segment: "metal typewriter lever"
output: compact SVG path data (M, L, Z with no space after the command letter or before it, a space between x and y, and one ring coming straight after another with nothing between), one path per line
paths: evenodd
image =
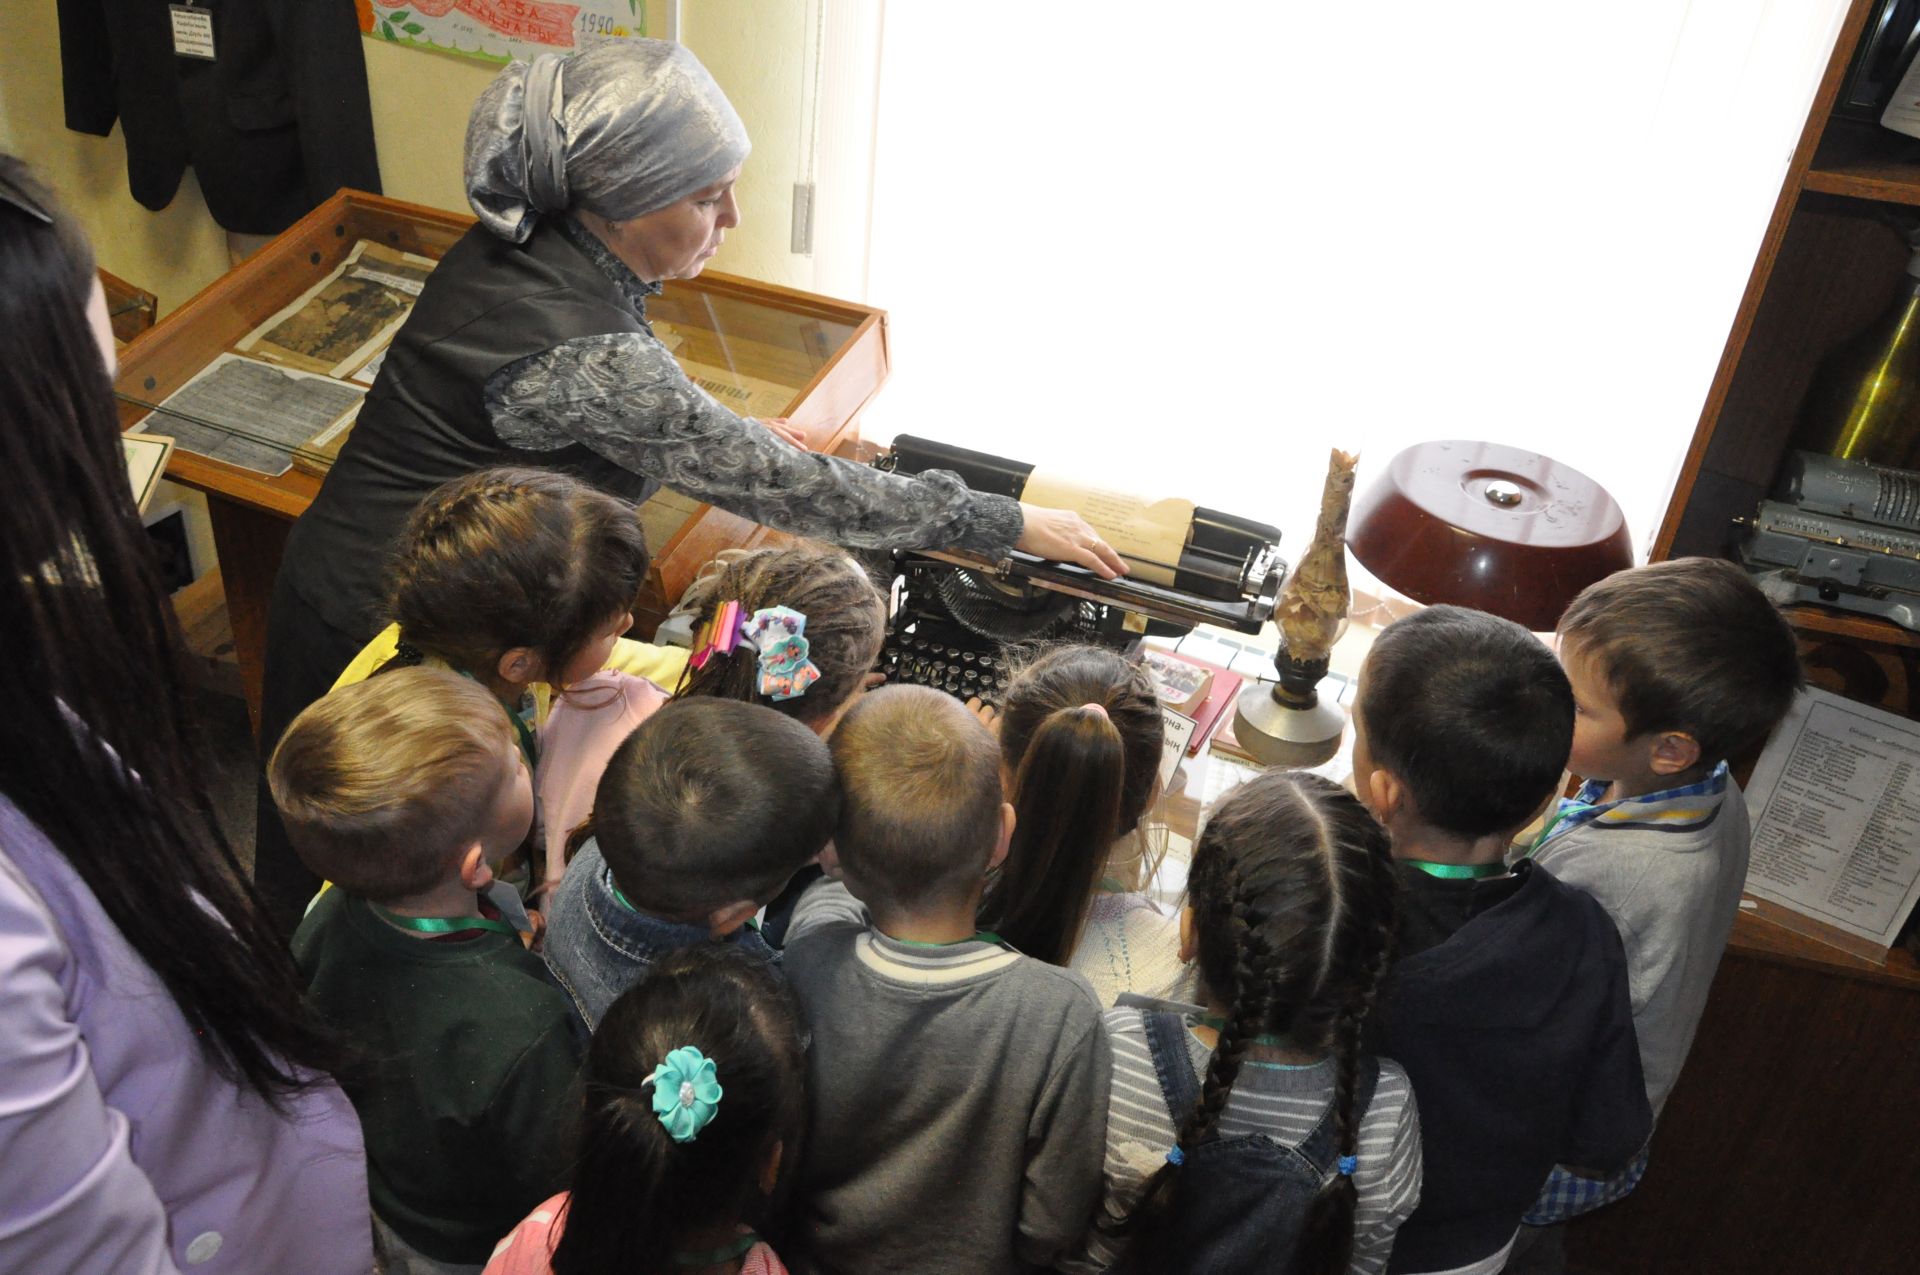
M923 557L1005 578L1033 580L1050 590L1096 603L1121 606L1170 623L1211 624L1256 634L1272 613L1284 567L1275 552L1261 558L1262 575L1255 598L1233 604L1125 577L1108 582L1083 567L1050 561L1017 551L998 561L959 550L923 551Z

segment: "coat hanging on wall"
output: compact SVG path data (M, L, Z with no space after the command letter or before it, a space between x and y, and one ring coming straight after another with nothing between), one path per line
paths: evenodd
M249 234L276 234L342 187L381 191L361 41L353 0L196 0L192 4L155 0L58 0L66 124L75 131L106 136L118 117L125 136L131 194L141 205L157 211L171 203L187 165L193 166L214 221L227 230Z

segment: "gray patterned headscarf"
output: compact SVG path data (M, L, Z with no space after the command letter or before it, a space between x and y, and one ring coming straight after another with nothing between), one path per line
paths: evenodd
M638 39L611 41L567 56L540 54L530 63L514 61L483 91L472 110L465 145L465 172L469 201L480 220L493 234L517 242L525 241L538 217L581 207L617 222L653 212L713 183L741 164L751 148L745 127L712 76L691 52L675 42Z

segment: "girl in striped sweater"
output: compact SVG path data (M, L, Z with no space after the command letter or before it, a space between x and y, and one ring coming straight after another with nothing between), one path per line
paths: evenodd
M1125 1004L1105 1017L1114 1056L1103 1213L1089 1242L1087 1269L1334 1272L1383 1270L1397 1228L1418 1203L1421 1175L1419 1124L1410 1084L1397 1064L1362 1055L1359 1035L1387 962L1395 918L1395 880L1385 833L1354 797L1312 774L1271 771L1233 791L1216 809L1195 848L1181 931L1181 956L1196 962L1203 1015Z

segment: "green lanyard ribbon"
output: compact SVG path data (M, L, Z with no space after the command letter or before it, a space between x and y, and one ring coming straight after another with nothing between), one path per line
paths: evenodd
M1410 859L1401 861L1435 878L1448 880L1488 878L1503 875L1507 872L1506 866L1499 862L1479 864L1446 864Z
M1566 821L1584 814L1594 809L1593 805L1570 801L1563 804L1530 845L1524 857L1531 858Z
M1292 1049L1296 1047L1286 1037L1270 1034L1262 1034L1254 1036L1252 1044L1279 1049ZM1210 1014L1199 1015L1198 1023L1224 1035L1229 1024L1223 1017ZM1308 1064L1305 1066L1314 1066L1319 1064Z
M1004 945L1004 940L996 933L984 930L980 930L968 938L937 942L930 942L890 938L890 941L911 947L925 949L941 949L975 941Z
M536 767L538 758L536 742L532 731L518 711L512 708L502 705L514 728L519 741L519 745L530 771ZM460 669L460 674L475 682L480 680L471 671Z
M403 916L370 904L376 914L384 920L400 928L424 934L445 934L477 929L517 936L518 932L511 923L479 916L451 918Z
M729 1246L702 1252L675 1252L671 1257L672 1264L678 1267L699 1268L720 1265L743 1256L762 1240L756 1232L749 1231Z

